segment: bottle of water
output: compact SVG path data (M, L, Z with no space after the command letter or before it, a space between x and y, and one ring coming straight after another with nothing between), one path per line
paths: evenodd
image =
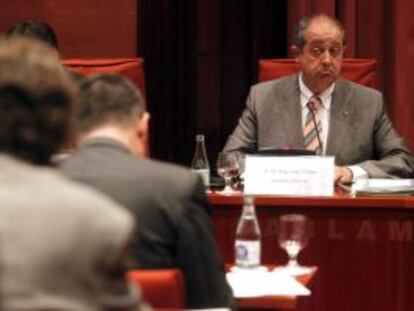
M245 196L243 208L237 227L235 241L235 263L238 268L258 268L261 263L261 233L255 210L254 199L252 196Z
M210 168L206 152L204 135L198 134L200 135L196 135L196 146L195 151L192 162L191 169L196 172L200 174L202 178L206 188L209 188L210 184Z

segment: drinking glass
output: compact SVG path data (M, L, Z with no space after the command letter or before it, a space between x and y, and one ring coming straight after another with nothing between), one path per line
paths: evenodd
M218 193L226 195L230 195L235 193L231 186L231 179L238 176L239 172L239 166L237 154L233 153L223 152L219 152L217 160L217 169L218 175L223 177L225 181L225 186L223 190L218 192Z
M239 191L243 192L244 188L244 181L245 161L245 154L240 152L235 152L236 156L237 154L238 168L238 176L234 178L233 177L232 183L233 181L233 188Z
M283 267L288 273L293 275L305 273L310 269L299 265L297 259L298 255L303 248L307 245L309 239L310 229L309 231L310 226L308 218L306 216L299 214L287 214L283 215L279 218L277 230L278 234L278 240L279 246L287 252L289 259L289 261L286 266Z

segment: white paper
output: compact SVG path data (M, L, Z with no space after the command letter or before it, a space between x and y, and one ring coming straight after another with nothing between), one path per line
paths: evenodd
M306 156L255 156L247 155L245 162L245 194L265 194L288 195L325 196L333 196L334 192L334 157Z
M356 182L354 186L357 188L393 188L408 187L413 186L413 180L411 179L361 179Z
M376 194L399 193L414 193L414 179L359 179L351 186L351 191L355 193L361 192L369 194L370 193Z
M271 272L259 270L251 270L241 271L241 269L234 272L227 272L227 280L233 291L234 296L237 298L242 298L266 296L280 296L306 296L310 295L311 291L295 279L284 272L280 271L271 271Z

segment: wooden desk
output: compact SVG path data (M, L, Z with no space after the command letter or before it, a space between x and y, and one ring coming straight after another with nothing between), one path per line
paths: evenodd
M414 311L414 243L413 239L414 197L363 197L353 198L339 191L334 197L301 197L263 196L256 198L257 211L262 232L262 260L264 264L285 264L288 256L277 246L276 228L278 215L289 213L302 213L311 218L313 223L312 237L308 246L299 256L299 262L311 266L319 266L318 272L312 283L312 296L298 300L297 310L328 311L361 311ZM212 193L209 198L213 208L213 215L219 247L226 262L233 262L234 235L238 218L241 211L242 195L227 197Z

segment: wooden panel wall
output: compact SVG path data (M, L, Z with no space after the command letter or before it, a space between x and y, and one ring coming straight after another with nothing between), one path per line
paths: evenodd
M136 55L137 43L137 0L131 0L61 0L57 1L49 0L15 0L11 1L0 1L0 32L4 32L10 25L25 19L36 19L48 22L55 30L59 38L61 54L65 57L132 57Z

